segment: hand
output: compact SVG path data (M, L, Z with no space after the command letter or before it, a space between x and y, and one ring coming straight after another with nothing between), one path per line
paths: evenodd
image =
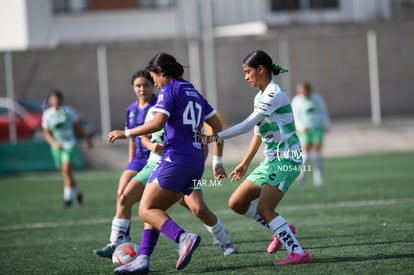
M56 142L55 141L52 145L55 149L60 150L62 149L62 145Z
M228 177L227 176L226 172L222 163L219 163L217 164L213 167L214 178L216 179L220 179Z
M230 173L229 177L232 182L234 181L238 181L239 180L244 176L247 171L248 167L248 165L241 163Z
M126 139L125 132L124 130L113 130L115 131L111 131L108 135L108 139L110 143L114 143L116 141L114 140L121 139Z
M151 148L150 150L154 153L158 155L162 155L163 154L164 146L164 145L157 143L152 143Z

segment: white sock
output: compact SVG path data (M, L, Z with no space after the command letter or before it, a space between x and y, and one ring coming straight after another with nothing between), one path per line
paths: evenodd
M118 245L118 244L123 242L124 241L128 238L126 235L129 227L130 221L126 219L122 219L114 218L112 222L111 230L110 241L112 245Z
M318 171L319 175L322 176L323 164L323 159L321 153L316 153L315 156L315 169L316 167L315 171Z
M230 240L228 239L226 231L220 220L218 219L217 223L215 225L211 226L209 226L205 224L204 225L208 232L210 232L220 243L222 245L230 243Z
M254 220L259 223L268 228L269 228L269 226L264 220L257 212L257 207L256 203L251 202L249 208L243 215Z
M304 250L303 249L292 232L284 218L280 215L275 218L269 223L269 226L274 233L287 250L290 253L294 252L295 253L304 254Z
M64 192L63 196L65 201L68 201L72 200L72 188L68 187L64 187Z

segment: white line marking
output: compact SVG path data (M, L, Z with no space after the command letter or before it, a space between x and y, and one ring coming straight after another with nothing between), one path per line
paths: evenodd
M300 211L324 209L343 208L362 207L381 206L403 204L414 204L414 198L403 198L399 199L393 198L392 199L382 200L372 200L352 201L348 201L328 203L311 204L280 206L281 211ZM31 229L41 229L87 225L108 224L108 227L111 223L113 218L97 218L93 219L61 222L40 222L36 223L20 224L0 226L0 232L9 231L13 231ZM229 209L222 209L214 212L220 215L236 215ZM186 212L182 213L176 213L172 216L179 218L188 217L189 213ZM136 221L140 220L139 217L134 216L131 220Z

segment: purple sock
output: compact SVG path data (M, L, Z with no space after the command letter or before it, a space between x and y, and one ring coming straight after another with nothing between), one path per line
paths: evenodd
M182 233L185 233L185 231L175 223L172 219L168 219L162 226L160 230L162 233L172 240L177 243L179 243L179 239Z
M142 234L140 247L139 251L139 255L144 255L151 256L152 253L155 247L160 233L156 231L149 229L144 229L143 233Z

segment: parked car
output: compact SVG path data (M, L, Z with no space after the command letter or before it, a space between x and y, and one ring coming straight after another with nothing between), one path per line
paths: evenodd
M31 138L40 134L42 130L41 129L41 125L42 115L38 113L26 110L23 106L16 102L8 98L0 98L0 141L4 142L10 140L10 119L9 112L14 113L15 119L17 140L22 140Z

